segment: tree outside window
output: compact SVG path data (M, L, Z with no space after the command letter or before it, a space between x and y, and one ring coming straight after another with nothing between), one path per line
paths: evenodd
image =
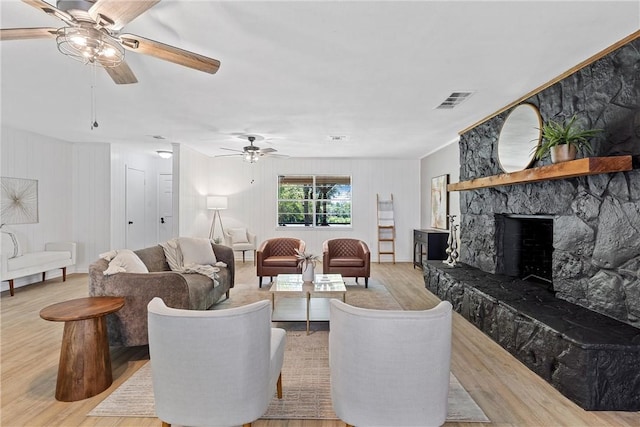
M327 226L351 225L351 176L288 175L278 177L278 226L314 226L318 227Z

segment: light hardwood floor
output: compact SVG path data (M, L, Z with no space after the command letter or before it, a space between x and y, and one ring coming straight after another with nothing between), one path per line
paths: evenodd
M87 295L87 274L73 274L63 283L59 278L17 289L14 297L9 297L8 292L1 294L1 404L0 425L7 427L30 426L160 426L160 420L152 418L86 417L87 413L139 368L148 358L147 348L111 348L114 382L110 388L97 396L78 402L65 403L56 401L54 397L58 361L63 327L61 323L44 321L39 316L39 310L50 304ZM454 313L452 371L496 426L640 426L640 412L586 412L567 399L470 324ZM372 279L384 283L403 308L411 310L430 308L440 301L425 289L421 273L409 263L387 264L372 264ZM253 423L257 427L335 427L345 425L337 421L260 421ZM239 261L236 283L249 283L257 285L255 269L250 262L243 264ZM479 424L449 423L446 426L479 427Z

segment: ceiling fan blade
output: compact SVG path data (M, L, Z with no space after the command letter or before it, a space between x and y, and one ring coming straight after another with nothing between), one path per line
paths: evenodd
M242 154L229 154L225 155L216 155L213 157L235 157L242 156Z
M229 151L233 151L239 153L244 153L244 152L240 150L232 149L221 147L220 149Z
M205 72L212 74L216 73L220 66L220 61L191 52L172 46L131 34L121 34L120 39L124 47L129 50L148 55L164 60Z
M265 154L266 157L277 158L287 158L291 157L289 155L277 154Z
M160 0L99 0L87 11L94 21L111 30L117 31L159 2Z
M128 84L137 83L138 81L136 77L126 62L122 61L118 66L114 67L103 67L116 84Z
M258 151L262 154L268 154L272 153L277 152L277 150L273 148L269 147L265 148L263 148Z
M43 0L21 0L25 3L42 11L63 21L72 26L77 25L76 19L67 12L57 8L48 3Z
M23 28L1 29L0 32L0 40L15 40L32 39L51 38L55 38L57 34L57 28L39 27L41 28Z

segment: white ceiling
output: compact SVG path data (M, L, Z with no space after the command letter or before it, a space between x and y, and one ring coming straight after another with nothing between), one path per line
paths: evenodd
M208 155L230 154L219 147L240 149L247 143L237 134L259 134L267 139L256 144L295 157L350 157L419 158L454 140L459 132L640 28L640 0L628 1L281 1L163 1L127 25L123 31L166 43L221 60L219 73L210 75L129 51L126 59L140 83L116 86L100 68L97 75L97 129L91 130L91 69L58 53L54 39L0 42L2 124L73 142L117 142L141 145L150 151L169 148L168 142L178 142ZM60 27L63 23L19 1L1 1L1 28L49 26ZM476 91L471 98L453 110L433 109L454 91ZM347 135L348 141L331 142L329 135ZM150 136L159 134L167 138L163 143Z

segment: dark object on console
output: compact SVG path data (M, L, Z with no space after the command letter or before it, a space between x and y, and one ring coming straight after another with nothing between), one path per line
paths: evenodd
M368 288L368 279L370 276L370 252L366 243L362 240L346 238L327 239L323 244L323 273L328 274L340 274L344 277L355 277L357 283L358 277L364 277L365 281L365 287Z
M262 276L270 276L271 279L279 274L301 274L301 268L298 267L298 260L296 256L296 249L301 252L304 252L306 245L304 241L296 238L273 238L263 242L257 252L257 275L259 278L259 287L262 287Z

